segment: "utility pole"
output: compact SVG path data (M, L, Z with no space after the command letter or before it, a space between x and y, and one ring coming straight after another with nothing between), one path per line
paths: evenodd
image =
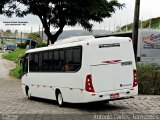
M39 36L40 34L40 24L39 26Z
M22 44L22 30L21 32L21 46Z
M140 0L136 0L135 3L134 19L133 30L132 37L134 49L135 59L137 63L137 52L138 40L138 36L139 24L139 20L140 6Z

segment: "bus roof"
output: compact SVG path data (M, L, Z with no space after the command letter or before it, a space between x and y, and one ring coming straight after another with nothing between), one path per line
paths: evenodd
M26 53L30 53L35 52L42 51L55 49L67 47L77 46L85 44L89 42L90 44L91 42L94 43L92 42L96 43L104 40L104 39L108 41L109 43L109 41L114 42L122 42L127 40L131 38L125 37L114 37L112 36L110 37L96 38L92 36L79 36L77 37L73 37L65 39L59 40L56 42L55 43L55 44L47 46L48 47L44 47L32 49L26 51ZM106 39L106 38L110 38L111 39Z

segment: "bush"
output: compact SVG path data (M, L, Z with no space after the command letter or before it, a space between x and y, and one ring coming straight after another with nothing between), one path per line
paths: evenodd
M22 73L22 67L18 65L16 65L16 68L15 68L10 71L10 75L15 77L20 78Z
M17 47L21 49L26 49L27 45L26 43L21 43L23 44L18 44Z
M35 32L31 33L29 33L28 36L35 36L41 38L39 34Z
M139 89L139 93L143 94L156 95L160 95L160 67L159 67L148 65L141 64L137 66L138 74Z
M45 43L40 43L36 45L36 48L44 47L48 45Z
M3 54L3 58L16 62L17 66L16 64L16 68L15 68L10 71L10 75L14 76L15 77L20 78L22 73L22 68L19 64L19 59L24 56L24 54L26 50L24 49L15 49L13 52L9 53Z
M16 49L12 52L11 53L7 53L3 54L3 58L13 61L16 61L14 62L18 63L18 60L22 57L23 57L26 50L27 49L17 49L19 48Z

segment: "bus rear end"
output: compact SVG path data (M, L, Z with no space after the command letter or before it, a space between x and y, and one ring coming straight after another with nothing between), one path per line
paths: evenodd
M89 102L95 101L112 100L130 98L138 94L138 89L137 72L136 68L134 55L132 41L128 38L122 38L110 37L108 38L100 38L89 44L89 46L86 46L86 54L89 54L87 59L84 63L88 64L88 72L85 76L84 80L85 94L87 96L85 100Z

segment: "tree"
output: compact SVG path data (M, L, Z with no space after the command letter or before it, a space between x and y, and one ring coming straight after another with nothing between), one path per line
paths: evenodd
M5 16L11 17L14 12L14 9L15 11L17 4L16 6L16 1L14 0L0 0L0 14L7 15Z
M3 32L2 28L1 30L0 28L0 32Z
M9 2L9 0L1 0L0 3L0 14L3 14L3 9L5 5L5 4Z
M9 33L10 35L12 33L11 30L7 29L5 33Z
M18 34L18 30L15 30L14 34Z
M121 8L125 5L124 4L120 4L117 0L112 0L109 2L106 0L14 0L26 6L26 10L21 10L21 8L16 8L15 10L15 14L16 12L17 16L22 17L28 14L32 14L35 15L39 17L43 25L45 34L46 34L53 45L55 41L56 41L58 37L63 31L64 26L66 25L71 26L80 25L85 29L92 32L92 28L93 24L91 24L91 21L100 22L102 22L104 17L110 17L112 13L114 13L116 9L117 8ZM59 29L54 33L56 34L52 34L50 30L50 26L51 24L54 28Z

